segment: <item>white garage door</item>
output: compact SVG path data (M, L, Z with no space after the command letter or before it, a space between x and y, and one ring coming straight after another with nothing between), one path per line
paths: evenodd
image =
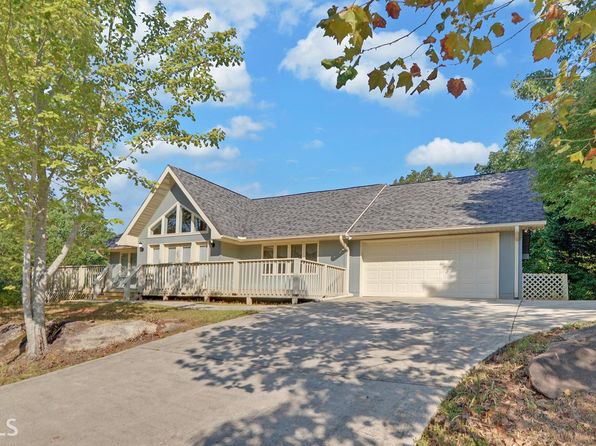
M496 298L498 287L498 234L481 234L477 235L416 238L362 242L362 295L375 296L420 297L434 296L439 297Z

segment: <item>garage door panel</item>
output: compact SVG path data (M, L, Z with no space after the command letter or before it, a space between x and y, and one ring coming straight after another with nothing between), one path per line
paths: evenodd
M363 290L364 294L405 297L443 296L448 297L496 297L497 291L498 264L497 260L498 234L480 234L478 235L428 238L416 240L389 240L381 242L363 242L362 254L363 266Z

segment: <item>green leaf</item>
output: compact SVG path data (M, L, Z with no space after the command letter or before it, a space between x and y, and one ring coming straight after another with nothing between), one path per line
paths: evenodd
M531 41L535 41L538 40L544 36L547 32L549 28L549 23L543 21L536 24L531 28L530 35Z
M420 94L424 91L430 88L430 84L426 80L422 80L416 88L412 93L417 92Z
M369 81L368 82L370 92L376 88L378 88L381 93L387 84L385 72L379 69L375 69L368 74Z
M356 76L358 72L357 71L354 67L349 67L349 68L339 74L337 78L336 88L339 89L343 87L348 81L353 80Z
M405 92L409 92L407 91L413 86L413 82L411 73L408 71L403 71L399 73L398 77L397 86L398 88L403 87L405 87Z
M491 26L490 31L497 37L501 37L503 36L505 31L504 27L501 23L497 22Z
M539 138L543 138L551 134L556 128L556 122L550 112L543 112L538 115L531 120L530 125L530 133L532 137Z
M470 53L474 55L481 55L487 52L492 50L492 44L490 39L486 36L482 38L475 37L474 36Z
M554 52L556 48L556 44L549 39L544 38L538 41L535 46L533 52L534 61L539 61L545 58L550 58Z

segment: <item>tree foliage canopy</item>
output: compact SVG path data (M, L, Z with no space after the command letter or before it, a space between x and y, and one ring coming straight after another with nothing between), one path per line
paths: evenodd
M405 176L400 176L400 178L393 181L392 185L401 184L414 183L452 178L453 174L450 172L444 175L439 172L435 172L432 167L428 166L427 167L419 171L413 169Z

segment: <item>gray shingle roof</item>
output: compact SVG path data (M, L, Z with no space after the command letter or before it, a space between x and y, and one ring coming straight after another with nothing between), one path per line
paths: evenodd
M370 207L352 228L351 233L364 233L387 232L417 229L428 229L544 220L543 208L530 186L530 173L527 169L498 174L482 175L386 187ZM257 199L251 199L178 168L170 166L191 195L222 235L246 237L248 239L289 237L345 233L383 187L381 184Z
M355 233L383 232L406 230L523 222L544 220L543 208L536 195L531 189L530 170L518 170L504 173L472 176L419 183L388 186L350 232Z
M235 237L244 235L243 228L250 205L252 200L247 197L211 182L174 166L169 166L171 168L187 190L221 234Z

